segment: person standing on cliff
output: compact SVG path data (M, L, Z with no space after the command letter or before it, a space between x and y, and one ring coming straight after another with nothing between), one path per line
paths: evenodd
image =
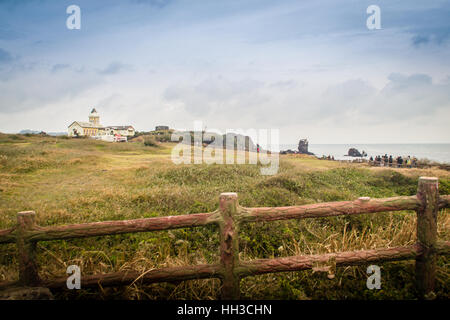
M401 156L400 155L397 159L397 167L401 167L403 163L403 160Z
M408 154L408 156L406 160L406 166L409 168L411 168L411 158Z

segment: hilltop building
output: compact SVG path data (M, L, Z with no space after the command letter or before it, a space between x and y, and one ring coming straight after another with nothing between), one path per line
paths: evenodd
M132 125L122 126L102 126L100 123L100 117L98 113L94 107L90 113L88 118L90 122L75 121L71 123L68 127L68 136L72 137L75 136L103 137L104 136L118 136L127 137L135 135L135 130Z

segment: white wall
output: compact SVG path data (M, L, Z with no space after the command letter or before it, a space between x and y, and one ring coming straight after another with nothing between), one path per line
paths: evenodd
M81 136L85 135L83 133L83 128L76 123L74 123L68 127L68 136L74 136L73 133L73 129L75 129L77 130L79 135Z

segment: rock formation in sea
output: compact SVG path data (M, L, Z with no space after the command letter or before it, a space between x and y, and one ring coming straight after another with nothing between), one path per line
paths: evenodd
M362 157L363 155L355 148L350 148L347 155L353 157Z
M300 139L299 143L298 148L299 153L302 154L314 155L314 153L309 152L308 149L308 144L309 144L307 139Z

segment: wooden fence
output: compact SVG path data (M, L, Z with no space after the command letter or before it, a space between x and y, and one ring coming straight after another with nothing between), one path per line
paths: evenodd
M434 287L437 255L450 253L450 241L437 242L437 213L439 209L449 207L450 195L438 196L438 178L421 177L419 181L417 195L375 199L362 197L354 201L331 202L297 206L247 208L239 206L236 193L221 193L219 200L219 208L214 212L120 221L111 221L48 227L41 227L35 224L35 215L33 211L20 212L17 216L17 224L13 229L0 230L0 243L16 243L17 247L19 267L19 281L3 283L0 287L5 287L13 285L47 287L51 289L66 289L66 277L55 279L40 279L36 259L36 242L139 232L196 227L214 224L219 225L220 235L220 262L216 264L208 264L166 268L151 270L143 274L136 272L119 272L81 277L81 288L101 286L117 286L130 284L139 278L143 283L165 282L209 278L218 278L222 280L221 299L240 299L240 279L247 276L269 273L305 270L333 263L337 266L354 265L377 262L416 259L416 283L419 295L423 298L430 297ZM244 261L239 260L238 232L241 224L250 222L326 217L402 210L413 210L417 212L417 241L414 245L390 248L333 253L317 255L306 255Z

